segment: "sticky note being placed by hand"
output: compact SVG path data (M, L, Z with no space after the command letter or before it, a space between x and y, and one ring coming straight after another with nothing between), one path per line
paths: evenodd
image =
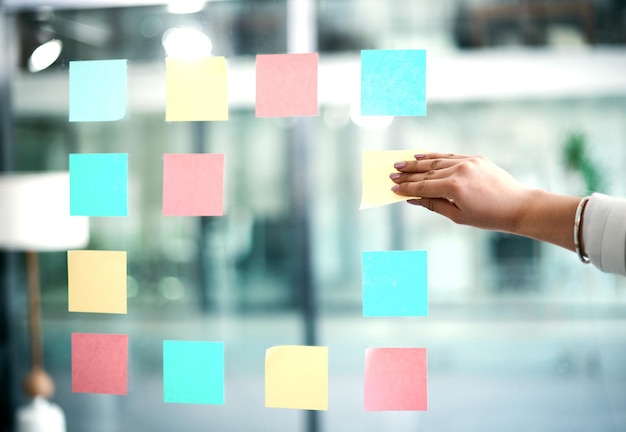
M224 154L164 154L163 186L163 215L172 216L223 216Z
M361 50L361 115L386 116L426 116L426 51L422 50Z
M227 69L225 57L212 56L196 60L166 59L166 121L224 121L228 120Z
M120 251L72 250L68 252L68 311L73 312L110 313L127 314L127 252Z
M71 344L72 392L127 395L128 353L128 336L123 334L100 334L72 333Z
M128 154L69 154L70 189L70 215L75 216L128 216Z
M202 404L209 404L224 405L224 344L220 342L208 342L164 340L163 345L163 380L164 402L175 403Z
M122 119L126 113L127 85L127 60L98 60L94 61L70 61L69 66L69 122L113 121Z
M328 410L328 348L313 346L277 346L270 348L266 351L265 368L265 407L313 410Z
M413 197L402 196L395 193L390 189L396 184L390 179L389 175L397 171L394 167L394 162L409 161L414 161L417 154L426 152L417 150L390 150L386 151L362 151L362 195L360 209L365 209L405 201Z
M363 251L362 256L362 290L363 316L370 317L415 316L428 316L427 261L427 251Z
M265 117L313 116L318 114L318 97L317 93L318 75L318 53L309 53L307 54L285 54L257 55L256 60L256 117Z
M366 411L418 410L422 411L428 409L427 386L427 348L371 348L366 351L364 385L364 403Z

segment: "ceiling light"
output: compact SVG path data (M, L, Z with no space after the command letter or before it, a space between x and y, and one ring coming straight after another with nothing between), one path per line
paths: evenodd
M35 73L44 70L53 64L59 57L61 53L63 45L61 40L53 39L44 43L35 49L28 60L28 67L29 71Z
M207 57L211 55L212 49L212 43L209 37L200 31L195 29L187 28L174 28L166 31L163 37L162 43L168 57L185 60L193 60Z
M203 9L205 4L205 0L171 0L168 4L168 12L174 14L190 14L199 12Z

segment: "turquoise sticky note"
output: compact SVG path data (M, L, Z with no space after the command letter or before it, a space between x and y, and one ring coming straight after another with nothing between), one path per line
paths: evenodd
M361 50L361 115L386 116L426 116L426 50Z
M413 316L428 316L427 265L427 251L364 251L362 255L362 290L363 316L372 317Z
M164 402L176 403L224 405L224 344L220 342L208 342L163 340L163 380Z
M128 180L128 154L69 154L70 195L70 215L75 216L127 216L128 212L127 198Z
M98 60L94 61L72 61L69 65L69 122L114 121L124 118L126 111L127 87L127 60Z

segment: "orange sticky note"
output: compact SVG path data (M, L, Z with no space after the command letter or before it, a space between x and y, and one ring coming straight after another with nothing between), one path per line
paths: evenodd
M68 250L68 311L75 312L111 313L127 314L127 253L123 251Z
M371 348L366 351L364 386L364 402L366 411L427 410L427 348Z
M223 194L224 154L164 154L163 186L163 215L174 216L223 216Z
M256 60L256 117L314 116L318 114L318 97L317 93L318 75L318 53L307 53L305 54L285 54L257 55Z
M166 121L223 121L228 120L227 71L225 58L216 56L195 60L166 59Z
M328 410L328 348L312 346L277 346L270 348L266 351L265 368L265 407L313 410Z
M390 150L386 151L362 151L362 196L360 209L365 209L405 201L412 197L402 196L394 193L391 189L395 183L390 179L389 175L397 171L394 167L395 162L415 160L415 155L421 153L426 153L422 150Z
M128 359L128 335L122 334L102 334L72 333L71 341L72 392L127 395Z

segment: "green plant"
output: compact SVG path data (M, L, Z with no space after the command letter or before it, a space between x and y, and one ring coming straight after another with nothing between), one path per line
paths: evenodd
M601 192L605 192L605 182L596 163L588 154L587 147L587 141L585 135L579 132L576 132L569 135L566 141L563 149L563 153L566 169L579 173L584 181L586 189L586 193Z

